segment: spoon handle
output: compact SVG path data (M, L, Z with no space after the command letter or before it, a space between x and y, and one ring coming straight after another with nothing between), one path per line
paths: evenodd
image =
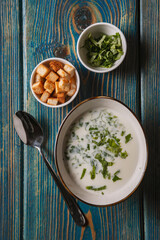
M37 148L39 151L50 172L56 183L69 209L70 213L72 216L77 225L81 226L85 226L86 224L86 219L80 208L73 197L69 194L69 193L65 188L57 176L55 172L50 164L44 155L41 148Z

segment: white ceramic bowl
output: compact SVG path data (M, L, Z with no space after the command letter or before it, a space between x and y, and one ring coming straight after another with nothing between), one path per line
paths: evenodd
M125 37L121 30L114 25L109 23L101 22L100 23L96 23L91 25L84 30L80 35L77 44L77 54L80 61L84 67L93 72L100 73L104 73L109 72L117 68L123 61L125 57L127 50L127 45ZM100 36L98 35L101 33L103 33L109 35L113 35L118 32L120 34L122 43L123 52L124 52L120 59L116 61L112 67L110 68L106 68L94 67L89 63L88 62L86 55L87 51L86 48L83 47L86 40L90 32L94 37Z
M31 75L30 82L30 86L32 93L36 100L45 106L52 108L56 108L63 107L67 105L73 101L77 95L79 91L80 85L80 78L78 72L74 66L68 61L64 59L60 58L48 58L44 60L39 63L34 69ZM33 85L36 73L36 70L39 65L44 63L48 63L48 62L52 61L55 60L63 63L64 64L68 64L74 67L75 68L76 82L77 88L75 93L69 100L62 104L59 104L55 106L47 104L48 103L43 103L40 99L38 95L34 93L34 91L32 89L32 85Z
M137 188L142 180L147 166L148 150L145 136L141 125L134 114L129 108L119 101L112 98L102 96L89 99L82 102L69 112L69 113L63 121L59 129L56 141L55 150L55 157L57 169L60 177L64 185L71 194L80 200L88 204L96 206L105 206L114 204L122 201L129 197ZM129 123L133 133L134 133L134 138L137 148L132 151L133 155L131 160L133 165L129 173L129 169L122 168L127 175L127 181L122 183L114 190L110 189L110 191L103 195L87 190L74 181L68 172L64 161L65 138L67 131L70 127L72 123L84 113L94 109L99 108L112 109L127 122ZM134 145L130 145L131 150ZM124 167L126 166L124 162ZM123 161L124 159L119 160ZM108 191L108 188L105 190ZM127 161L127 157L125 160Z

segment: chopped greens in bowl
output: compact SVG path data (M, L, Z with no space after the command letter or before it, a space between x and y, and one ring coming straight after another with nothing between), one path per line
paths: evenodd
M83 31L80 35L77 42L77 54L79 59L83 66L89 70L90 71L98 73L104 73L112 71L118 67L123 61L126 55L127 49L127 44L126 39L123 33L119 28L112 24L104 22L99 22L101 23L96 23L92 24Z
M89 34L87 40L86 38L84 46L87 50L87 57L88 61L92 66L97 67L101 67L108 68L112 67L115 62L116 61L121 58L121 57L123 54L122 44L120 35L118 32L115 35L111 35L109 36L105 34L100 34L100 36L98 38L93 36L91 33Z

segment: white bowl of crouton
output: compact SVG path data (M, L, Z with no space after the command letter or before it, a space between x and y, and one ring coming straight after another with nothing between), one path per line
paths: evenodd
M34 97L42 104L48 107L54 108L63 107L67 105L72 102L77 95L80 87L80 78L78 72L72 64L66 60L61 58L48 58L39 63L34 69L31 76L30 83L31 90Z

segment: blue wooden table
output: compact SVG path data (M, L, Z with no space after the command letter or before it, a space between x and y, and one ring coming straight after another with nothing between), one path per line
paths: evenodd
M15 239L25 239L31 240L35 239L70 240L94 239L103 240L108 239L117 240L160 239L160 100L160 2L156 0L149 1L145 0L110 0L106 1L94 0L42 0L1 0L0 5L0 100L0 239L4 240ZM75 224L58 189L40 156L36 150L23 145L15 133L12 116L18 110L24 110L32 114L42 125L46 137L45 153L54 169L55 167L53 154L56 134L63 119L66 115L76 104L89 97L99 95L111 96L120 100L130 107L140 119L148 139L149 152L148 167L143 181L137 191L125 201L112 207L93 207L78 201L78 203L85 214L89 223L87 227L80 227ZM123 31L126 37L128 47L126 59L118 69L107 74L95 74L88 71L80 64L76 52L76 43L80 33L90 24L101 21L113 23ZM46 58L55 56L62 57L70 61L78 69L81 80L80 92L72 104L61 109L50 109L38 103L31 94L29 83L31 73L37 63Z

